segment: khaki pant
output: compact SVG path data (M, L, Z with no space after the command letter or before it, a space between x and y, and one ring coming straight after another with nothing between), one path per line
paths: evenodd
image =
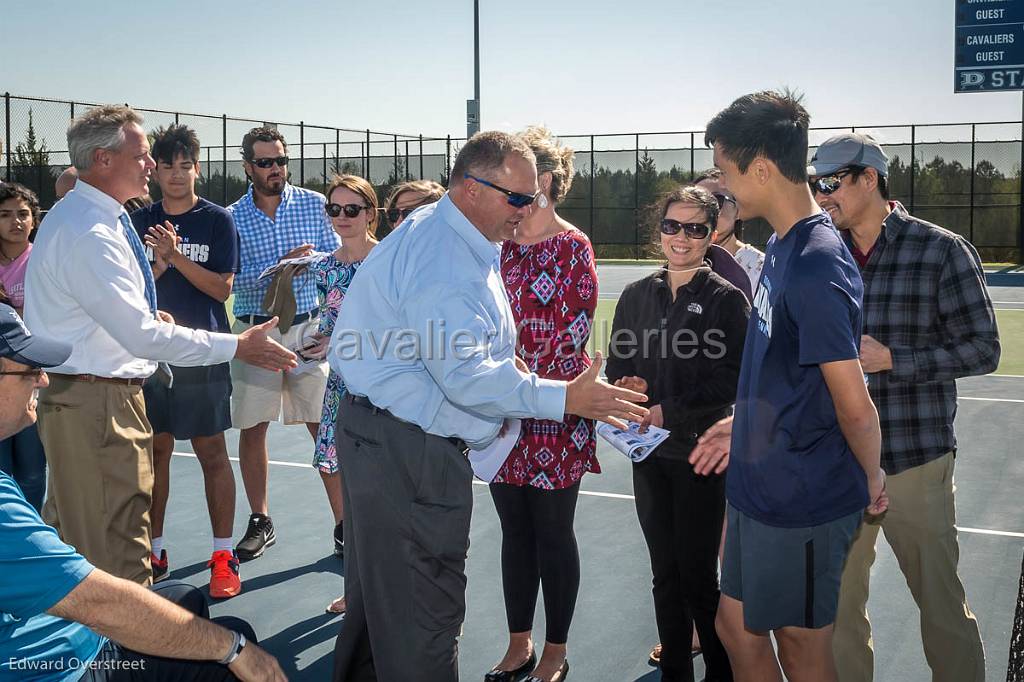
M95 566L114 575L144 585L151 584L150 506L153 482L152 435L140 386L72 381L59 375L50 375L50 387L41 392L38 407L38 426L49 466L47 499L42 513L45 522L55 527L64 541L72 546Z
M870 570L875 558L875 545L880 528L892 548L920 611L920 624L925 655L932 672L932 682L982 682L985 676L984 651L977 622L967 603L964 588L957 572L959 553L955 523L953 472L954 468L953 452L888 478L887 487L890 503L887 513L863 522L853 541L842 578L833 642L836 664L841 682L870 682L874 667L871 630L866 608L868 598Z

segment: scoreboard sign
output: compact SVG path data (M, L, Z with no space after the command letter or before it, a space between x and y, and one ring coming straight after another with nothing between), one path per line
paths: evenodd
M956 0L955 49L955 71L954 92L1008 91L1024 90L1024 0Z

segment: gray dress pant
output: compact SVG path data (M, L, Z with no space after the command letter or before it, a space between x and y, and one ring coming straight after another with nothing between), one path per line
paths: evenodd
M472 470L461 448L451 440L425 433L420 427L396 419L388 413L344 400L340 408L336 430L336 446L342 473L345 510L345 593L347 609L335 647L334 680L341 682L376 680L383 682L454 682L458 681L457 640L465 614L466 563L472 505Z

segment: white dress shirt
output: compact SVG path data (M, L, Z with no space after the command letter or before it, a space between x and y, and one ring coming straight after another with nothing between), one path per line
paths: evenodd
M143 275L118 219L124 208L113 198L80 179L72 190L48 212L40 225L27 270L25 284L25 322L32 332L66 341L74 347L66 363L49 371L61 374L91 374L104 377L145 378L153 374L159 361L185 366L211 365L228 361L234 356L238 342L233 335L194 330L159 321L153 316L146 301Z

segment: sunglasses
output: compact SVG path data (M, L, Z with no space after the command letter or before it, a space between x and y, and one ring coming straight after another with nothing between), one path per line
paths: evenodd
M342 205L335 203L330 203L325 206L326 212L329 217L334 218L339 217L342 213L349 218L354 218L358 216L361 211L365 210L370 211L375 210L368 206L363 206L355 204L346 204Z
M511 191L500 186L467 173L464 173L464 178L471 179L481 184L496 190L506 195L508 204L516 208L520 208L531 205L535 200L539 193L531 195Z
M702 223L682 223L678 221L666 218L661 221L660 226L660 230L663 234L671 236L678 234L681 230L688 238L701 240L707 238L712 229L707 225Z
M281 156L275 157L259 158L253 159L250 163L262 169L266 169L270 168L276 164L281 167L287 167L289 160L289 156Z
M35 368L27 370L18 370L0 371L0 376L25 376L40 377L45 371L41 368Z
M393 224L397 224L403 221L415 210L424 204L419 204L419 205L402 209L394 208L388 209L386 213L388 220Z
M812 192L820 193L827 196L832 194L840 189L842 179L854 172L849 169L845 169L832 174L808 181Z
M716 200L721 210L726 202L732 203L735 207L737 205L736 200L731 196L727 194L721 193L712 193L712 195Z

